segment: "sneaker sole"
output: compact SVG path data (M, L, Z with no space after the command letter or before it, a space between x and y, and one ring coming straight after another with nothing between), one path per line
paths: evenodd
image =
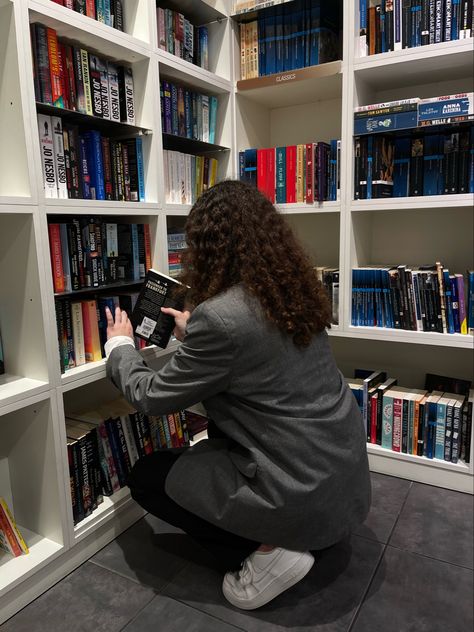
M229 590L224 582L222 588L224 596L231 604L240 609L251 610L259 608L271 601L279 595L303 579L311 569L315 561L313 557L306 556L299 560L289 569L272 583L261 593L252 599L241 601ZM278 579L278 586L276 580Z

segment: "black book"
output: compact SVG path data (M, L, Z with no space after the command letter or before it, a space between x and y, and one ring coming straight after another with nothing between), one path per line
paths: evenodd
M182 301L174 298L173 294L181 284L174 279L151 268L147 273L132 314L131 319L135 335L162 348L166 348L175 325L174 318L161 312L161 307L170 307L176 309L182 309Z
M458 172L457 193L465 193L469 192L469 169L471 152L470 145L470 129L462 129L459 133Z
M425 45L429 44L430 26L430 0L422 0L421 21L420 27L421 35L421 45Z
M444 135L443 175L443 192L446 194L454 194L458 192L458 173L459 151L460 134L457 132L455 133L449 133Z
M466 379L427 373L425 377L425 389L429 391L440 391L462 395L467 398L472 385L471 381Z
M100 71L101 69L101 65L97 56L90 54L89 57L89 71L91 87L91 91L93 111L93 115L101 118L103 117L102 98L102 88Z
M407 48L411 46L411 23L412 17L411 4L411 0L402 0L402 47L403 49Z
M411 151L410 166L409 189L409 196L419 196L423 195L423 184L424 162L424 139L421 137L414 137L412 140Z

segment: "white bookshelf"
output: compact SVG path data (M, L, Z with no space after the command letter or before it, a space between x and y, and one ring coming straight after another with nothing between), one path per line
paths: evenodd
M472 195L353 201L352 120L354 106L378 101L472 90L473 39L361 58L356 57L358 1L345 2L343 59L323 66L240 82L238 21L228 17L234 9L231 0L188 0L174 4L196 24L209 24L209 70L201 69L158 48L155 4L150 0L124 0L125 32L121 32L46 0L0 0L0 134L6 148L0 152L0 321L7 374L0 377L0 495L5 496L32 551L19 559L0 556L0 623L59 580L144 514L125 488L105 500L92 515L73 527L64 416L112 400L118 393L106 378L104 360L60 374L53 289L47 229L47 217L97 215L126 222L147 222L151 226L153 266L167 268L167 228L182 228L191 205L168 204L164 190L163 148L171 141L161 134L159 79L169 80L219 98L216 144L205 149L219 159L219 178L236 177L239 149L342 139L341 196L336 203L280 205L315 264L340 268L339 325L332 328L329 335L340 369L349 377L355 368L381 368L398 377L401 384L421 388L426 371L472 379L473 337L351 327L351 270L352 266L405 260L414 264L441 260L457 272L472 266ZM46 200L43 193L30 44L29 23L37 21L56 29L59 35L116 61L133 65L137 126L143 128L146 201L141 203L76 200ZM386 451L377 446L367 446L372 470L466 492L473 492L473 465L453 464ZM142 352L151 366L161 366L178 345L176 341L165 351L153 347ZM179 150L193 153L193 145L184 143Z

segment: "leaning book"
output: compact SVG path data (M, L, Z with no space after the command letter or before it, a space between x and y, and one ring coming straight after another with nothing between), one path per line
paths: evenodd
M144 283L141 289L131 316L131 321L136 335L149 343L166 349L175 325L174 318L161 312L161 307L170 307L178 310L182 309L182 300L174 297L176 291L181 284L176 280L164 274L153 269L149 269L146 275Z

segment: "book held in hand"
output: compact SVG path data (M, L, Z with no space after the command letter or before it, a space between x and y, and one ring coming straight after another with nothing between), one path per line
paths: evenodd
M182 309L182 301L175 299L173 295L180 283L174 279L153 269L149 269L146 275L144 284L141 289L131 317L135 335L149 342L162 348L166 348L175 325L174 318L161 312L161 307L170 307L178 310Z

